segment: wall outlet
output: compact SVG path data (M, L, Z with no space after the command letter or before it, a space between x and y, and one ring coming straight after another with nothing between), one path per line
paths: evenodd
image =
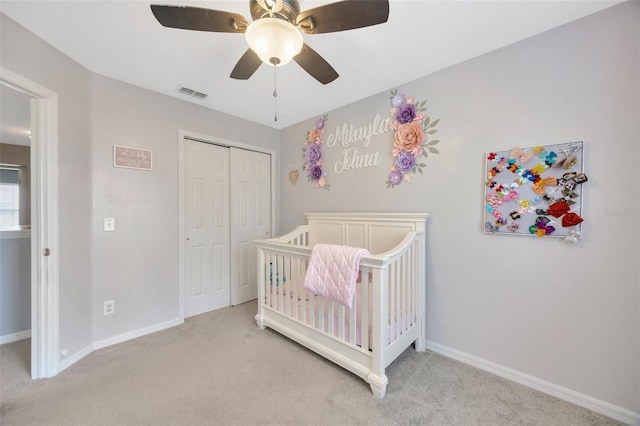
M115 303L112 299L111 301L105 301L104 304L104 315L109 315L114 313L115 311Z
M115 218L104 218L103 224L103 228L105 232L111 232L115 231Z

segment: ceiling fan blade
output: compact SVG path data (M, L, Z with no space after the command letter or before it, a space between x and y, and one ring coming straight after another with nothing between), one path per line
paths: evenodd
M346 0L317 7L300 13L297 18L297 23L305 33L312 34L327 33L347 30L365 27L383 23L388 20L389 10L389 4L388 0Z
M297 63L308 73L322 84L327 84L335 80L339 75L331 65L321 56L306 44L304 44L299 54L293 57L293 60Z
M151 5L151 9L158 22L166 27L191 30L216 32L231 33L244 33L248 24L246 19L241 15L234 13L210 9L182 6L173 6Z
M240 59L232 71L230 77L235 79L246 80L250 78L260 66L262 62L255 52L251 49L247 49L247 50Z

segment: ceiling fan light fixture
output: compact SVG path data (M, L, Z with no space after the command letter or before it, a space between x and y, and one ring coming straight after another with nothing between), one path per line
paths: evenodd
M292 24L282 19L276 18L262 18L252 22L248 27L246 31L246 39L249 46L258 56L266 64L281 66L290 62L293 57L299 53L303 45L303 40L301 32Z

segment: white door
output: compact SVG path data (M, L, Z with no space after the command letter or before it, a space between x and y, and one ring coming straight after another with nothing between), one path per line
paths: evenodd
M271 231L271 158L269 154L234 148L230 148L231 172L230 186L231 190L231 304L235 305L249 301L257 298L257 289L256 250L254 240L269 238Z
M229 212L229 148L198 142L184 139L184 176L183 183L184 205L184 278L184 316L189 317L230 305L229 267L230 235Z

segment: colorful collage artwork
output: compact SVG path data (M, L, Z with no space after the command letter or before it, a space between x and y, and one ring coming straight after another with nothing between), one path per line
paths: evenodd
M490 152L486 154L486 170L484 208L484 228L486 233L521 235L541 237L562 237L567 241L576 242L580 235L583 219L582 204L583 188L588 179L583 169L584 146L582 141L525 148L514 148L510 150Z

